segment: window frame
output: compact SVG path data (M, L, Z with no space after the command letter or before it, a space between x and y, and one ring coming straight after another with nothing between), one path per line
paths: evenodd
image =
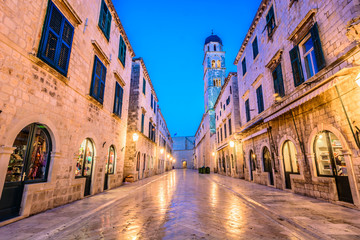
M125 42L122 36L120 34L119 47L119 51L118 58L122 64L123 66L124 68L126 64L126 55L127 47Z
M258 112L259 114L264 111L264 101L263 94L262 85L259 85L256 90L257 100Z
M249 98L245 100L245 106L246 118L246 122L249 122L251 120L250 105Z
M105 66L97 56L95 54L94 60L92 78L90 92L90 96L96 100L101 104L103 104L104 100L105 91L106 79L107 69ZM97 68L96 67L98 62L100 63L101 69L101 76L99 76L98 91L98 93L97 93L99 96L94 95L95 80L97 76L96 72ZM100 96L101 94L101 83L103 82L102 96ZM102 79L103 74L103 70L105 70L105 79Z
M242 73L244 77L247 72L246 59L246 57L244 57L241 62L242 68Z
M115 87L115 91L114 106L113 113L119 117L121 118L122 113L123 99L123 88L116 80Z
M60 73L66 77L67 77L72 47L74 36L75 31L73 25L69 22L65 16L56 6L52 1L49 1L49 4L47 8L47 11L44 23L40 42L39 49L37 56ZM46 47L49 37L50 32L56 36L57 38L56 48L54 56L54 60L52 60L45 55ZM53 13L53 8L61 14L62 18L60 29L58 34L50 27L50 23L51 17ZM61 52L61 47L63 43L69 50L66 65L64 70L59 65L60 56ZM71 38L69 43L63 40L63 34L65 22L69 26L72 34Z
M252 43L253 55L253 56L254 61L259 54L259 50L258 45L257 37L256 35Z
M101 0L100 12L99 17L98 25L105 37L109 42L110 37L111 29L112 16L110 11L104 0ZM105 12L106 13L106 19L104 25L103 27L101 21L104 16ZM106 11L105 10L106 8ZM106 12L107 11L107 14Z

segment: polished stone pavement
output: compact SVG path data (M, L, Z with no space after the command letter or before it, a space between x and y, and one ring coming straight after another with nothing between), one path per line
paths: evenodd
M329 203L241 180L215 174L207 175L199 175L196 171L180 169L172 171L159 176L155 176L132 184L127 184L118 188L27 218L0 228L0 239L360 239L360 211Z

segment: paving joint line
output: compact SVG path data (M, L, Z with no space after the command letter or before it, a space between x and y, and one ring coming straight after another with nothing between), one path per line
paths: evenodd
M134 189L129 191L125 194L120 197L117 197L110 201L105 204L102 205L87 213L80 216L74 218L70 221L62 224L57 227L55 227L55 229L48 231L44 231L36 233L41 235L37 238L33 238L39 240L43 240L47 239L60 232L77 223L78 222L89 218L96 213L109 207L118 201L135 193L136 191L141 189L148 185L165 177L169 175L169 173L168 172L163 175L159 177L144 184L134 188ZM96 195L91 196L94 197L98 195ZM77 201L80 201L84 199L81 199Z
M315 239L334 239L323 234L320 237L315 231L319 230L314 229L309 226L305 227L293 220L289 218L277 213L273 211L263 204L260 203L255 200L240 193L234 190L230 187L218 181L213 179L210 177L206 176L208 180L212 181L226 189L243 200L246 205L251 207L256 210L260 213L266 216L280 225L295 233L296 237L303 239L306 234L305 239L309 239L308 237ZM287 224L283 224L286 222Z

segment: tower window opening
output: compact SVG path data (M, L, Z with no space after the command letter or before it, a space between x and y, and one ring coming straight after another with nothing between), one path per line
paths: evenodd
M214 45L214 51L216 51L216 45Z
M221 68L221 61L219 60L217 60L217 68Z
M212 65L211 63L213 69L214 67L215 69L215 60L212 60Z

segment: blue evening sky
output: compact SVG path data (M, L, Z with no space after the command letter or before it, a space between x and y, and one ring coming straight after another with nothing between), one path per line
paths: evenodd
M227 73L231 71L236 71L236 67L233 63L256 12L262 0L224 0L220 1L210 0L181 0L177 1L165 0L113 0L121 21L137 57L143 57L159 100L160 107L172 136L177 132L177 136L194 136L204 112L203 61L204 54L203 49L205 38L211 35L211 30L222 39L226 56Z

